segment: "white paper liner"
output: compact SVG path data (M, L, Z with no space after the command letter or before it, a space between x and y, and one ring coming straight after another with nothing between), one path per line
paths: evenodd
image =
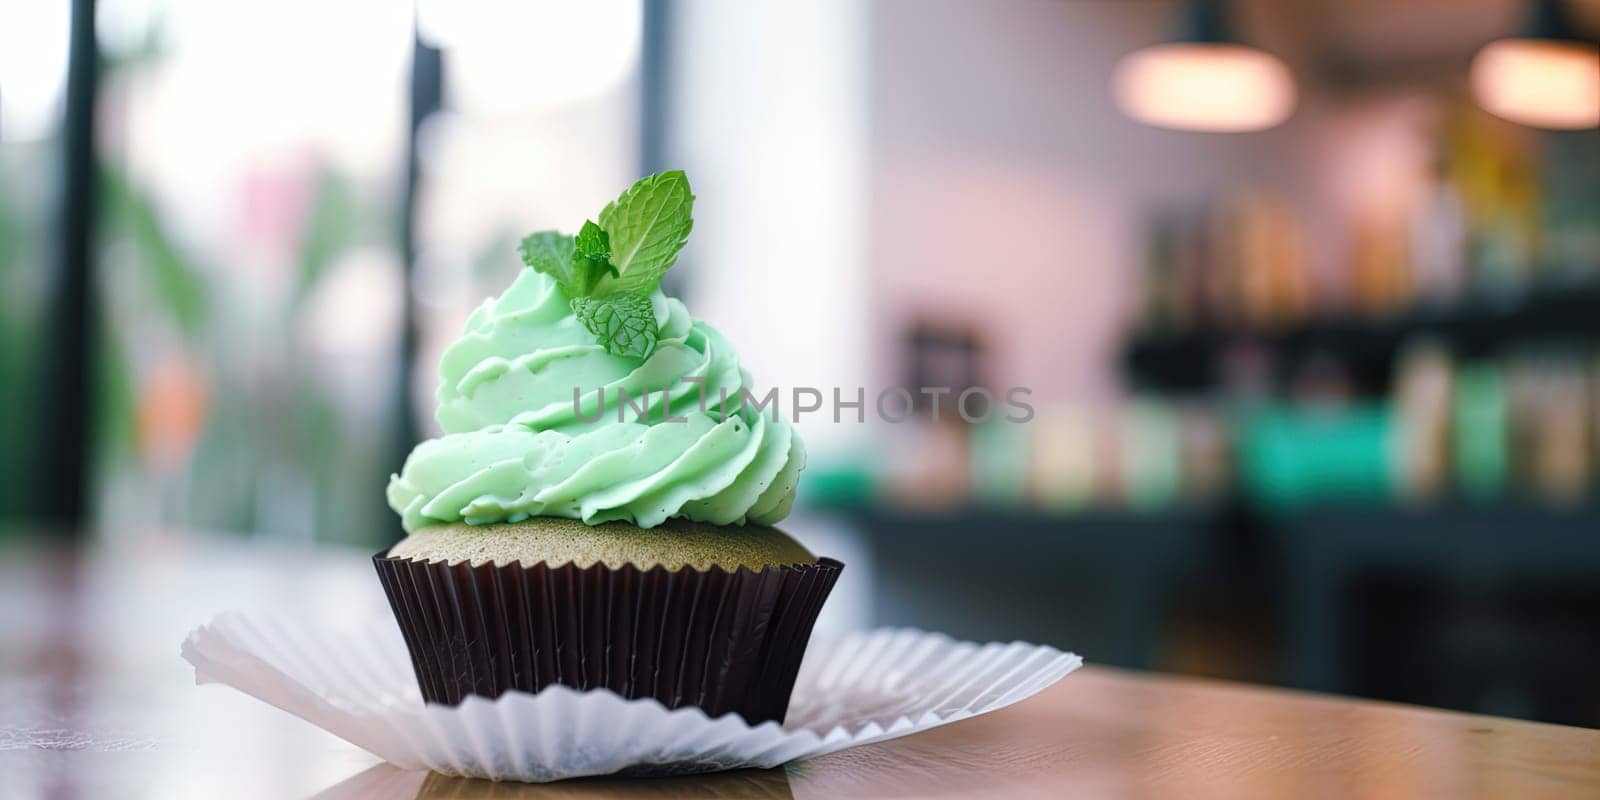
M1026 643L978 645L911 629L884 629L850 635L835 643L814 643L807 654L793 692L786 723L751 726L734 713L713 719L693 706L669 710L653 699L626 700L607 690L581 692L555 685L536 694L510 692L495 700L473 696L456 707L423 704L403 642L391 619L378 619L354 631L329 631L270 615L229 612L192 632L182 646L182 656L195 667L196 682L226 684L308 721L400 767L471 777L539 782L609 773L676 774L751 767L766 768L871 742L895 738L1000 709L1043 690L1083 664L1077 655Z

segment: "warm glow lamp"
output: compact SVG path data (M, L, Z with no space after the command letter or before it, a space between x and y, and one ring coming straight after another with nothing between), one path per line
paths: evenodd
M1190 0L1186 34L1178 41L1147 47L1126 55L1118 64L1113 75L1113 91L1118 106L1129 117L1146 125L1183 130L1218 132L1241 132L1268 129L1284 121L1292 112L1297 98L1294 81L1286 65L1270 53L1229 40L1222 0Z
M1473 60L1470 75L1471 89L1478 105L1497 116L1528 126L1552 129L1588 129L1600 126L1600 45L1578 39L1558 0L1538 0L1532 25L1524 36L1493 41L1481 49Z

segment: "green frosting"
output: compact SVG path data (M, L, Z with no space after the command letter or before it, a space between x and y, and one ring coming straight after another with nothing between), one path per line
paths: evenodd
M470 316L463 336L448 348L441 361L436 418L447 435L419 444L387 486L387 498L408 532L439 523L488 524L544 516L574 518L592 524L621 520L648 528L674 517L715 524L776 523L789 513L806 453L787 421L738 401L742 389L754 393L751 378L724 337L704 322L692 319L683 303L656 290L649 297L660 333L653 351L645 359L609 353L573 314L569 297L549 276L526 269L502 296L487 301ZM619 389L634 400L618 420ZM643 421L636 408L647 406Z

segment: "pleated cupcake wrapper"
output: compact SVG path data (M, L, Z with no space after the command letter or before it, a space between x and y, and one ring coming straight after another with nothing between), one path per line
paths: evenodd
M387 615L347 631L322 627L316 620L298 620L270 614L229 612L191 633L182 646L183 657L194 666L197 683L223 683L300 717L404 769L429 769L449 775L535 782L605 774L678 774L742 768L766 768L872 742L899 737L1002 708L1044 690L1082 664L1080 657L1051 648L1022 643L977 645L914 630L890 629L854 634L835 642L818 642L809 649L794 687L786 722L750 725L735 713L712 717L693 705L669 709L653 698L628 700L606 689L581 692L556 684L536 694L513 690L494 700L474 695L455 705L424 704L405 644Z
M813 624L844 565L828 558L813 564L728 571L714 565L709 570L563 565L508 565L430 562L380 556L373 559L412 659L422 696L427 702L455 705L472 695L493 699L510 690L534 693L555 684L583 691L604 687L627 699L654 698L667 708L695 705L714 717L733 711L752 723L782 719Z

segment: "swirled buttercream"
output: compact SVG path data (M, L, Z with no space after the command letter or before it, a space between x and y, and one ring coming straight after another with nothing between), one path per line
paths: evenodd
M730 344L714 328L690 316L684 304L657 291L650 296L660 334L653 351L644 359L610 354L577 319L563 290L550 277L525 269L505 294L487 301L468 318L463 335L446 350L441 361L436 417L445 435L419 444L387 486L387 498L408 532L438 523L488 524L542 516L574 518L592 524L621 520L649 528L675 517L716 524L774 524L789 514L805 453L799 437L782 417L739 401L742 391L754 391Z

